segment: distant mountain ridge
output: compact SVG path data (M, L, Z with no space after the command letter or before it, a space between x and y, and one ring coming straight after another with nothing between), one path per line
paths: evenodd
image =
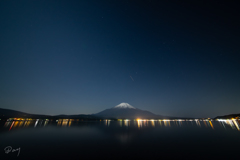
M229 119L233 118L240 117L240 113L236 114L231 114L222 116L218 116L213 119Z
M113 108L107 109L95 114L91 114L87 115L87 114L67 115L62 115L64 114L52 116L50 115L31 114L13 110L9 109L1 109L0 107L0 118L4 119L11 118L24 118L43 119L92 119L165 119L170 118L175 119L180 117L173 117L158 115L148 111L139 109L134 107L127 103L121 103Z
M22 112L9 109L4 109L0 108L0 117L3 118L10 118L19 117L26 118L24 117L28 118L41 117L46 117L46 115L31 114Z
M31 114L22 112L9 109L4 109L0 108L0 118L4 119L13 118L25 118L42 119L60 119L58 118L67 119L97 119L99 118L93 115L77 114L79 115L57 115L53 116L49 115Z

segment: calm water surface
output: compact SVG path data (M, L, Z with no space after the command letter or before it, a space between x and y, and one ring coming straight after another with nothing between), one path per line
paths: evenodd
M39 120L37 121L16 121L6 122L0 121L0 147L1 151L0 155L1 159L22 159L26 160L45 159L98 159L102 158L109 159L138 159L142 158L151 159L224 159L239 158L239 153L240 137L239 124L239 120L219 121L130 121L78 121L64 120L56 122L55 120ZM8 149L9 153L5 153Z

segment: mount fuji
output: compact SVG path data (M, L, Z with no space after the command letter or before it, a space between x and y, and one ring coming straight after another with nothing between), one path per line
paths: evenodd
M108 118L123 119L145 119L162 118L170 118L168 117L163 116L159 115L156 115L148 111L143 110L139 109L136 108L127 103L120 103L120 104L112 108L104 110L96 114L93 115L104 118Z

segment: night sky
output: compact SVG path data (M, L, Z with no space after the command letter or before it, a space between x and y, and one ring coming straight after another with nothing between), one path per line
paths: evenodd
M233 113L240 113L240 25L238 5L228 1L223 2L217 1L193 1L186 3L182 1L136 0L91 0L75 1L31 0L27 1L21 0L1 0L0 5L0 108L12 109L29 113L56 115L57 114L90 114L99 112L105 109L114 107L120 103L125 102L137 108L150 111L156 114L174 116L203 117L213 117Z

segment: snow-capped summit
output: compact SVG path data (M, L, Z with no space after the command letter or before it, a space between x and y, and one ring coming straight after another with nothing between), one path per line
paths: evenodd
M106 109L98 113L94 114L95 116L103 118L107 118L122 119L150 119L159 118L163 118L163 116L157 115L154 114L148 111L143 110L136 108L135 108L127 103L120 103L120 104L112 108L108 109Z
M120 103L120 104L114 107L115 108L124 108L137 109L135 108L129 104L127 103Z

